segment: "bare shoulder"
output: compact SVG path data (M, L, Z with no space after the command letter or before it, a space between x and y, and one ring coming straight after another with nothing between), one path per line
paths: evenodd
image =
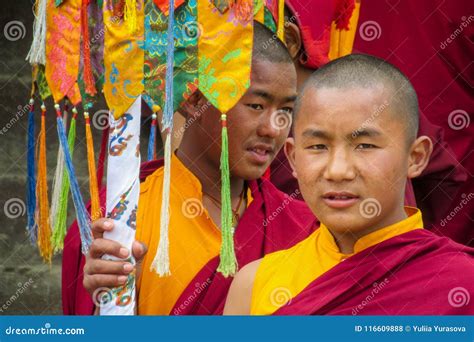
M249 315L250 313L251 302L253 285L257 271L262 259L260 259L250 263L245 266L236 274L229 290L224 310L224 315Z

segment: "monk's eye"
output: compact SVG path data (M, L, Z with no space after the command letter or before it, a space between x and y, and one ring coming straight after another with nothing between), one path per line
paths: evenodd
M327 146L323 144L314 144L316 145L311 145L306 148L307 149L312 150L316 150L318 151L323 150L327 150Z
M285 108L281 108L280 111L285 114L292 114L293 112L293 108L289 107L283 107Z
M356 145L356 149L362 150L365 149L370 149L377 148L377 146L372 144L363 143Z
M246 105L255 110L263 110L263 106L260 104L248 104Z

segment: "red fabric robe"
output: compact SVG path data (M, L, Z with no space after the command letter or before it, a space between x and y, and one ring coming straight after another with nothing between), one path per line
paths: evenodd
M316 279L286 305L276 311L274 315L474 315L474 301L470 297L474 292L474 249L457 243L445 237L441 237L429 231L418 229L387 240L346 259Z

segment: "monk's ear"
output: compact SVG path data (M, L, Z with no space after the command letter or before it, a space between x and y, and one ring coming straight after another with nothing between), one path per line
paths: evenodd
M428 164L433 148L432 142L430 138L426 136L419 136L413 143L410 148L409 155L408 174L408 178L412 179L419 176L424 170Z
M292 169L292 173L293 177L297 178L297 175L295 165L295 142L293 137L288 137L285 143L284 147L284 151L287 158L290 164Z
M179 112L183 114L187 118L193 118L198 121L202 113L202 108L203 104L207 101L204 95L197 89L180 107Z
M298 58L302 47L302 39L300 30L296 24L289 22L285 22L285 41L290 55L294 60Z

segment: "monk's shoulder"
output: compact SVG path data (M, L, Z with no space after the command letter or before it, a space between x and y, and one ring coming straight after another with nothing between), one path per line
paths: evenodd
M163 160L154 160L148 162L142 163L140 167L140 195L145 195L149 189L154 187L154 185L161 186L163 177L163 173L164 167Z
M253 287L257 271L260 265L262 259L251 262L246 265L236 274L229 290L224 310L224 315L246 315L250 314L251 300Z
M423 230L420 234L423 234L422 238L427 240L426 247L421 246L419 256L412 261L418 269L423 269L423 274L427 277L433 277L448 280L455 283L468 285L474 289L474 248L469 247L455 242L449 238L437 235L435 233Z

